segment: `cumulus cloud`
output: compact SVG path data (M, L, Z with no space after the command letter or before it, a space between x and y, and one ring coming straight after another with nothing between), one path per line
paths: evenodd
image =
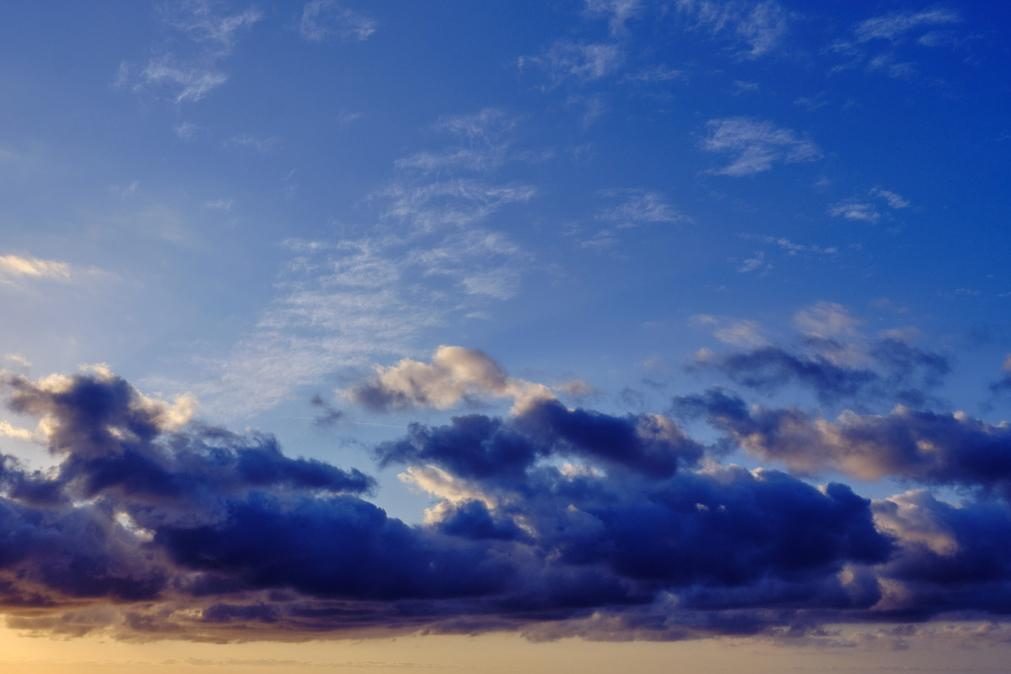
M777 164L815 161L822 154L814 142L802 135L788 129L777 127L771 122L744 117L734 117L710 120L707 124L708 134L701 146L707 151L730 155L730 163L721 168L713 170L714 174L738 177L767 171Z
M437 409L448 409L470 400L483 397L507 398L512 400L516 409L522 409L535 401L554 397L550 389L544 385L508 376L498 363L482 352L462 347L445 345L437 348L429 363L406 358L389 367L378 367L372 380L356 385L347 391L348 397L356 403L377 411L418 407L431 407Z
M195 421L179 405L148 397L100 366L73 376L6 379L8 404L15 412L39 418L57 465L37 471L8 456L0 457L0 606L14 628L79 635L95 631L135 639L170 637L209 640L387 635L409 632L468 632L518 629L535 638L561 637L678 639L705 636L817 632L826 623L877 623L968 611L999 616L1011 606L1011 571L999 545L1011 531L1007 501L984 499L1006 483L1007 429L960 417L908 412L828 422L749 408L724 393L680 401L682 408L702 413L756 451L790 463L800 451L848 470L886 471L929 482L975 486L982 498L956 507L917 491L873 503L839 483L816 486L780 471L720 466L668 416L650 414L620 415L567 407L545 398L506 418L472 414L436 426L412 424L404 437L374 447L380 465L401 467L406 481L434 498L423 523L412 525L390 516L365 498L375 482L357 470L285 455L272 435L237 434ZM503 381L491 362L459 353L472 381Z

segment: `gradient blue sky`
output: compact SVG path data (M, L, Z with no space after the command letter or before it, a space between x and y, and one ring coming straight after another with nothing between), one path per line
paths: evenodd
M355 403L354 386L406 357L427 363L438 345L458 345L490 354L512 377L550 387L563 402L615 414L668 411L672 397L739 383L717 366L726 355L774 345L802 349L820 337L842 345L826 358L837 365L867 368L876 340L892 339L945 360L943 381L923 384L922 408L965 413L997 426L1011 407L1011 275L1008 269L1011 156L1011 6L1004 3L625 0L470 2L13 2L0 9L0 356L7 371L37 377L101 362L152 397L192 396L205 422L275 433L287 453L364 469L379 479L375 502L406 522L419 522L432 497L372 463L372 445L402 436L408 422L442 423L462 411L508 414L510 395L470 396L460 404L403 406L383 413ZM795 405L830 419L848 409L886 415L897 402L894 396L830 397L792 381L740 390L762 406ZM25 419L4 411L0 429L7 450L37 468L52 462ZM898 477L847 478L865 496L881 498L909 487ZM753 467L765 461L735 450L727 461ZM708 442L720 434L694 420L687 427ZM322 408L341 411L336 423L316 423ZM830 466L814 482L840 474Z

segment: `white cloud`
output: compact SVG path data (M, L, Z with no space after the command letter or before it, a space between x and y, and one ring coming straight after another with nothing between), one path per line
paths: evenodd
M11 282L20 279L46 279L64 281L71 279L71 268L69 264L59 261L42 259L29 256L20 256L12 254L0 255L0 281Z
M744 46L739 56L756 59L774 50L781 42L789 30L789 14L781 5L771 0L755 3L732 0L675 0L675 8L698 28L714 35L728 35Z
M227 212L231 211L235 201L231 199L216 199L214 200L210 200L204 203L205 208L212 210Z
M199 129L197 125L191 122L184 121L174 126L173 129L177 137L181 140L188 141L193 139Z
M878 187L870 189L871 196L877 197L883 200L891 209L902 209L908 207L911 203L905 198L896 192Z
M261 137L248 134L240 134L228 138L224 143L225 146L236 148L248 149L260 154L266 154L270 152L280 143L280 139L273 137Z
M31 429L15 426L4 420L0 420L0 437L29 442L34 440L36 436Z
M854 29L854 37L859 42L868 42L874 40L886 40L893 41L911 31L922 28L940 25L947 25L960 22L961 18L956 12L941 8L933 8L916 12L895 12L871 18L860 23Z
M877 222L882 215L875 204L859 198L842 200L830 206L828 212L831 216L859 222ZM911 204L906 198L896 192L879 187L875 187L868 191L869 196L876 199L892 210L897 210L906 208Z
M585 0L586 9L588 13L605 17L608 21L610 31L615 34L622 33L625 29L625 24L640 13L642 8L640 0Z
M877 222L880 218L880 214L872 203L858 201L843 201L835 204L830 207L828 212L831 216L861 222Z
M145 66L137 67L125 62L120 64L115 84L136 92L149 89L164 92L176 103L198 102L228 81L228 75L221 67L221 62L231 53L237 41L239 32L252 26L262 18L261 11L252 8L233 14L220 14L209 0L189 0L165 6L162 15L165 25L188 39L190 45L182 44L179 48L187 54L168 52L151 57ZM176 126L176 134L185 140L190 137L184 124Z
M620 228L631 228L646 224L686 222L690 219L671 205L664 195L657 192L641 189L608 190L604 194L615 199L617 203L598 212L597 218L613 222Z
M501 110L489 107L472 114L446 115L440 118L435 127L472 141L494 142L499 140L517 126L517 119Z
M187 35L195 42L208 43L226 52L231 50L235 45L238 31L252 26L262 19L262 13L257 8L249 8L235 14L224 15L216 13L213 4L207 0L186 0L165 6L164 15L167 24Z
M540 56L530 57L522 57L517 61L521 70L531 66L540 68L556 85L567 79L585 82L602 79L616 72L623 61L624 56L620 47L613 43L579 43L562 40L555 43Z
M714 338L725 344L746 348L753 348L768 345L768 340L765 336L761 326L757 321L731 318L706 314L699 314L690 318L693 324L711 329ZM704 351L701 358L708 357Z
M743 260L736 270L741 273L767 272L772 268L772 264L766 260L765 252L761 251L756 251L752 256Z
M711 152L729 154L731 159L729 164L712 172L719 175L742 176L766 171L772 168L774 164L808 162L818 159L821 155L819 148L809 139L791 130L778 127L769 122L745 117L736 117L710 120L707 124L708 134L701 147Z
M437 348L430 362L404 359L389 367L378 366L372 379L348 390L346 394L355 402L379 409L426 407L443 410L452 408L467 400L480 397L507 398L514 402L514 411L520 411L535 401L555 398L549 387L542 384L509 377L499 364L481 351L458 346L443 346Z
M336 0L311 0L304 7L299 26L300 34L307 40L318 42L331 37L346 40L366 41L377 31L377 22L372 18L348 8Z
M131 90L138 91L147 88L161 89L168 92L173 101L177 103L200 101L215 89L223 85L228 79L227 74L213 67L201 64L179 64L172 56L163 56L151 60L143 69L138 72L135 78L130 75L131 69L127 64L121 64L119 82L124 83L132 81Z
M485 172L501 166L507 159L511 159L512 132L517 123L517 119L496 108L485 108L476 113L444 116L437 121L435 128L446 133L464 143L439 150L418 152L396 160L395 166L400 169L424 173L443 172L458 170Z
M760 237L760 239L777 247L788 255L793 256L803 254L828 255L834 255L839 252L838 248L834 246L821 246L814 244L805 244L797 243L787 238L781 237Z
M474 228L417 232L412 222L387 231L385 225L372 225L369 237L346 239L337 244L297 240L285 243L293 255L277 282L279 294L264 310L253 330L212 366L204 383L194 388L209 411L235 419L273 407L296 389L318 382L323 376L346 368L361 369L381 359L398 358L414 351L418 336L452 320L456 325L467 316L515 293L523 273L525 254L503 234Z
M662 66L654 66L654 67L626 75L625 80L650 83L661 82L668 82L685 78L685 74L683 70Z
M529 201L537 192L532 186L522 184L500 185L465 179L454 179L418 185L396 183L375 195L388 201L383 218L397 220L411 224L424 232L448 226L461 227L483 220L506 205Z
M860 321L842 305L837 303L822 301L798 311L793 318L793 325L806 336L829 340L855 337L859 331Z

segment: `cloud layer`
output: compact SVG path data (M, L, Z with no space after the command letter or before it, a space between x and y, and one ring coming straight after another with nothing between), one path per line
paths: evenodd
M956 507L920 489L873 503L839 482L816 486L785 472L718 464L726 446L705 447L666 415L617 415L567 407L550 397L533 398L506 418L472 413L435 426L412 424L404 437L375 447L378 466L401 468L403 479L433 498L422 525L405 524L366 499L376 485L366 474L315 460L286 457L272 435L235 433L193 421L191 401L166 402L147 397L103 367L71 376L7 377L7 401L12 412L33 417L56 463L49 470L33 470L5 455L0 466L0 599L12 627L77 634L101 629L124 638L311 638L322 634L367 635L425 630L472 633L496 629L522 630L531 636L674 639L719 634L816 633L824 624L922 620L938 615L1001 615L1011 611L1011 566L998 544L1011 532L1011 440L1007 428L956 415L900 410L886 416L845 415L832 422L791 409L758 409L723 391L677 399L674 408L682 415L702 415L734 445L805 474L825 469L964 489L973 499ZM407 361L379 373L375 386L431 404L458 402L471 391L502 394L511 382L487 355L457 347L442 347L430 363Z

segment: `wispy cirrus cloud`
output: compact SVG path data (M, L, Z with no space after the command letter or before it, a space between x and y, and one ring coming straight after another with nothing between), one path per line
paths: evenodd
M814 161L821 157L821 152L817 145L807 137L792 130L775 126L772 122L746 117L712 119L706 124L708 133L702 144L702 148L710 152L730 155L730 162L721 168L712 170L712 174L737 177L755 174L767 171L777 164L790 164Z
M149 90L167 97L177 104L199 102L228 81L228 75L223 66L223 62L236 46L239 35L260 21L263 16L259 9L249 8L233 13L221 12L217 5L207 0L189 0L164 6L160 12L163 25L175 34L184 38L178 49L153 56L142 67L125 61L120 64L114 85L137 92Z
M175 103L198 102L204 98L212 91L227 82L228 77L226 73L207 64L181 63L171 56L165 55L151 60L136 74L128 64L121 64L116 84L129 87L136 92L146 88L161 89L167 91Z
M417 152L395 160L395 168L423 173L446 173L457 171L485 172L498 168L508 160L524 158L522 154L513 152L513 132L518 122L517 118L497 108L484 108L476 113L443 116L434 127L457 141L445 148Z
M828 48L827 52L848 58L847 62L834 67L833 72L860 67L869 72L883 73L895 79L910 79L917 74L917 59L915 49L954 45L958 42L951 29L962 21L961 15L956 11L942 7L934 7L916 11L897 11L865 19L854 26L849 36L834 42Z
M779 3L771 0L760 2L749 2L734 0L676 0L674 7L696 30L705 31L714 36L728 38L741 45L736 54L743 58L754 59L768 54L776 49L789 31L790 15Z
M937 26L955 24L961 22L961 16L954 10L938 7L918 11L906 12L899 11L881 15L867 19L857 24L853 30L854 39L858 42L863 43L878 40L894 41L903 38L911 32Z
M521 56L516 63L521 70L536 69L544 74L552 86L557 86L568 80L584 83L602 79L616 73L624 61L624 52L619 44L611 42L582 43L560 39L538 56Z
M602 195L612 200L614 204L597 211L597 219L611 222L620 228L633 228L646 224L669 224L691 221L688 217L674 207L664 195L655 191L638 188L606 190Z
M585 0L585 9L590 15L603 17L607 19L611 34L620 34L625 31L627 22L640 15L643 9L642 0Z
M304 5L299 24L299 32L304 39L315 42L319 42L331 38L354 41L367 41L376 31L379 25L374 18L349 8L339 0L312 0Z
M210 410L234 419L273 407L299 387L314 385L325 375L367 368L374 362L404 357L417 352L417 336L450 320L463 321L518 293L533 256L492 223L499 212L531 202L538 190L530 184L495 181L492 166L482 169L482 177L462 177L473 168L448 163L440 176L397 161L390 184L373 192L362 204L372 212L371 225L347 226L341 241L291 239L284 244L290 258L277 276L275 297L265 306L255 326L226 353L208 365L208 381L193 387ZM442 116L434 126L451 137L452 146L510 145L509 135L516 120L488 108L472 114Z

